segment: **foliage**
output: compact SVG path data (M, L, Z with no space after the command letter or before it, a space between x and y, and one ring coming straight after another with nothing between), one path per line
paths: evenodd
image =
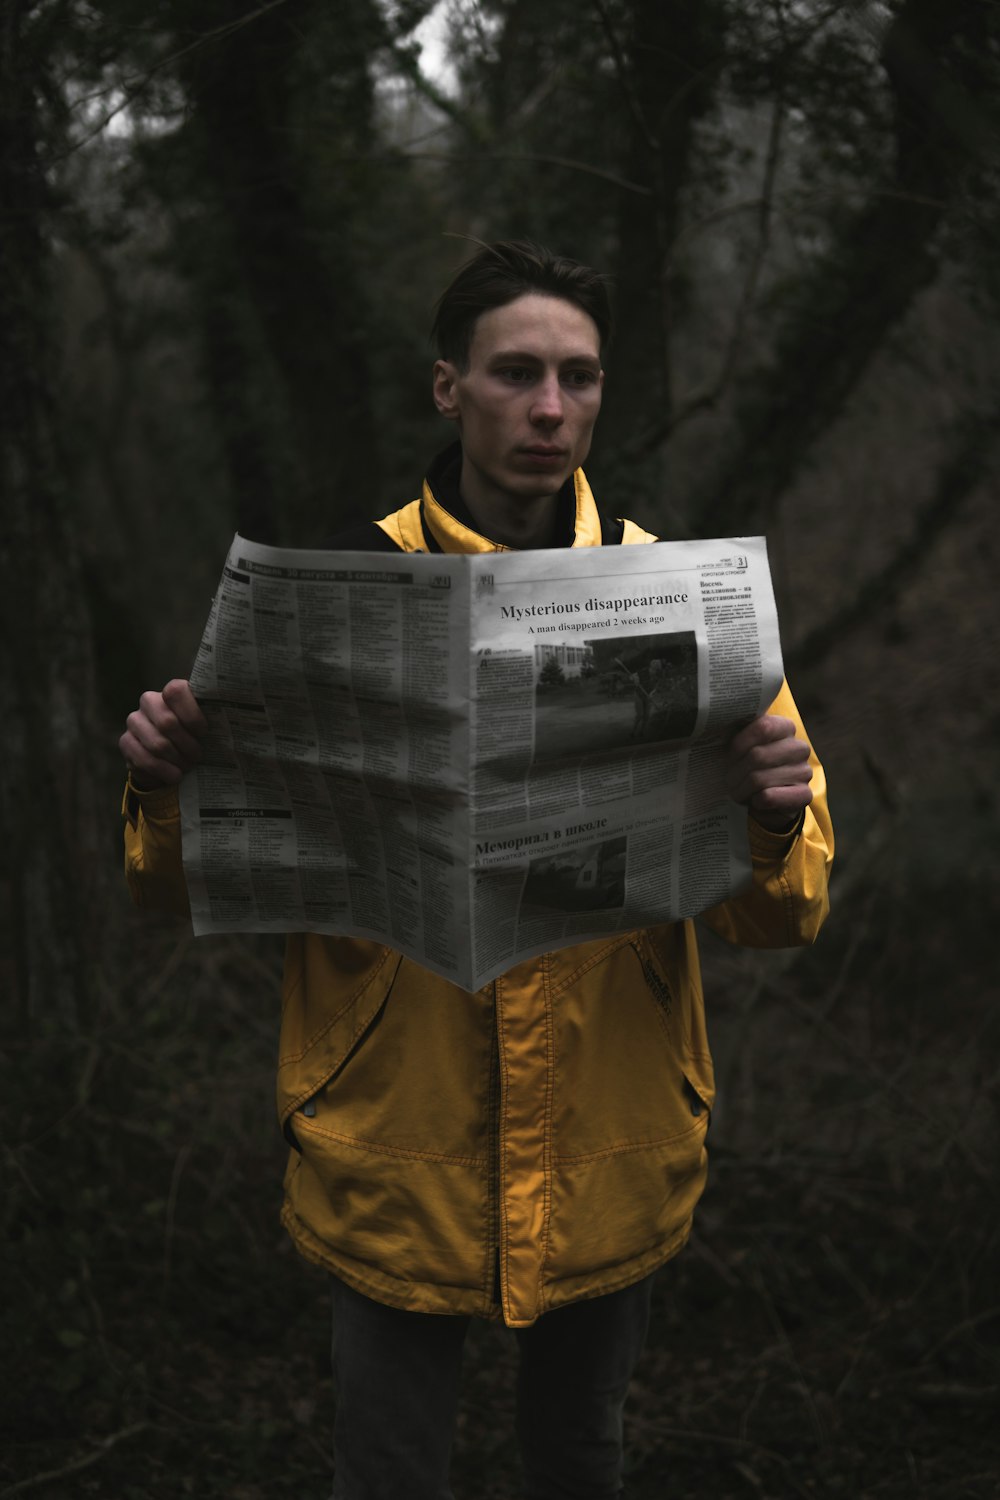
M545 659L538 678L538 687L545 688L562 685L566 680L565 672L555 656L549 655Z

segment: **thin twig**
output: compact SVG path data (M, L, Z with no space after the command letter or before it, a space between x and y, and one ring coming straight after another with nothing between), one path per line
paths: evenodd
M36 1187L30 1177L25 1166L20 1157L22 1145L14 1146L4 1145L4 1156L6 1161L13 1169L21 1179L28 1190L38 1203L45 1202L43 1195Z
M112 1356L107 1340L105 1318L94 1291L89 1262L85 1256L80 1256L78 1262L83 1291L102 1353L109 1367L118 1375L124 1374L122 1368Z
M463 162L523 161L561 167L604 180L625 191L647 197L654 196L652 190L609 171L575 159L545 153L492 151L471 153L437 152L412 152L403 150L395 153L340 153L333 159L352 162L369 161L383 161L402 164L410 160L426 160L446 163Z
M809 1500L809 1493L799 1485L789 1471L789 1459L774 1450L752 1441L715 1432L671 1426L653 1419L635 1416L632 1421L633 1428L684 1443L693 1443L713 1445L763 1457L780 1466L784 1472L782 1481L799 1495Z
M594 5L605 33L614 63L617 78L633 121L647 148L654 157L659 154L660 144L644 115L640 102L631 81L630 73L625 55L604 0L594 0Z
M763 203L760 197L740 200L717 208L686 225L678 234L673 243L671 255L671 267L675 266L689 241L705 230L720 222L744 213L760 213ZM874 187L867 196L873 201L893 200L942 211L948 206L946 202L931 196L888 187L882 188ZM786 194L774 196L773 207L816 205L843 201L844 193L833 193L828 189L819 189L809 192L793 189Z
M829 1445L829 1435L825 1424L821 1417L801 1363L796 1354L782 1319L758 1268L754 1266L750 1270L748 1280L764 1307L765 1313L780 1343L783 1356L797 1377L811 1421L817 1444L821 1451L826 1451Z
M927 1349L918 1364L917 1369L927 1364L947 1345L955 1339L971 1332L983 1324L1000 1317L1000 1306L994 1306L978 1314L965 1319L946 1333Z
M124 90L124 96L89 133L52 159L59 162L82 148L98 135L141 94L156 75L166 67L216 40L233 34L278 7L287 4L290 0L268 0L259 9L234 21L211 29L184 47L158 60L143 75L136 75L131 79L109 84L74 101L71 112L98 98Z
M915 1401L936 1404L948 1404L971 1405L986 1404L995 1410L1000 1402L1000 1386L995 1385L979 1387L955 1383L945 1384L917 1385L910 1390Z
M176 1155L171 1175L165 1214L164 1241L162 1264L162 1293L165 1298L169 1286L172 1270L172 1248L174 1235L176 1207L181 1178L194 1149L194 1142L189 1140L182 1145Z
M16 1482L0 1491L0 1500L27 1492L44 1484L82 1471L101 1461L113 1447L146 1429L150 1424L145 1420L125 1428L103 1439L95 1450L58 1468L45 1471Z

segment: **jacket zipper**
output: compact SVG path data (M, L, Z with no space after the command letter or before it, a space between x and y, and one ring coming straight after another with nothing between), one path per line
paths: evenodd
M500 1274L500 1242L499 1223L500 1217L499 1154L500 1080L500 1063L497 1006L497 985L495 980L492 985L493 1024L487 1111L488 1117L487 1151L488 1155L488 1234L492 1275L491 1300L495 1307L502 1302Z

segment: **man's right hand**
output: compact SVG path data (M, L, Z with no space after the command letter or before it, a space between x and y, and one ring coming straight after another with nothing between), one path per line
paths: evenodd
M132 785L140 791L178 783L183 775L200 761L202 753L200 741L207 730L207 724L187 680L175 679L166 684L162 692L149 691L142 693L138 709L127 716L125 731L119 740L119 747L127 765Z

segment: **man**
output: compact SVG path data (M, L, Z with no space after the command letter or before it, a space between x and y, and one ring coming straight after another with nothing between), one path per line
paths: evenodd
M461 1350L469 1316L504 1318L520 1342L517 1423L528 1500L610 1500L621 1493L623 1403L646 1330L653 1273L684 1245L706 1174L705 1138L713 1088L692 923L682 922L572 946L523 963L475 994L464 992L376 942L311 934L290 935L286 955L278 1085L279 1110L291 1146L283 1219L301 1253L330 1270L334 1287L335 1500L442 1500L446 1495ZM600 356L611 325L605 286L596 273L531 245L499 242L474 256L444 293L437 311L433 394L438 411L456 424L460 442L432 465L421 500L336 538L337 547L446 552L652 542L648 532L599 511L580 467L588 454L604 381ZM750 889L704 916L728 940L762 946L811 942L825 917L832 839L821 772L785 686L771 710L735 735L729 754L729 793L747 809L754 876ZM126 875L138 903L185 910L175 783L198 761L203 718L186 682L144 695L120 742L128 768Z
M622 679L633 695L634 716L630 738L634 740L644 739L649 717L651 696L643 684L641 674L642 668L637 666L634 671L618 658L615 658L615 665L623 675Z

